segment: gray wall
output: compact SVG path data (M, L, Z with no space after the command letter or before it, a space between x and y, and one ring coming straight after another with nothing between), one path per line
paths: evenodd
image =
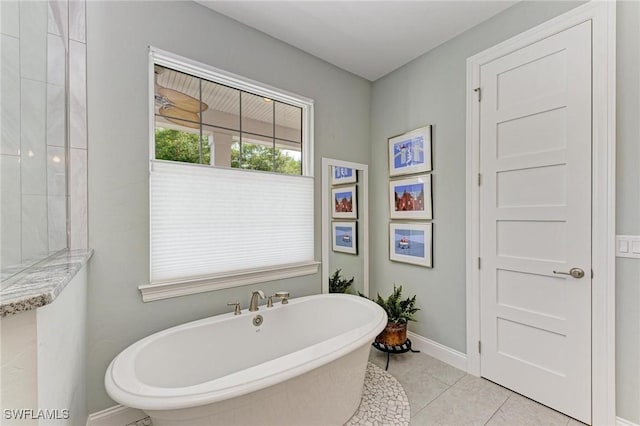
M461 352L465 352L466 329L465 236L465 172L466 90L466 58L576 6L576 2L527 2L515 6L431 51L374 83L372 97L371 207L373 232L371 236L372 256L372 290L390 294L394 282L402 285L407 295L417 294L422 309L418 314L418 322L410 324L410 328L417 333ZM434 239L434 269L428 269L388 261L388 189L387 138L426 124L433 125L432 131Z
M252 287L270 292L287 288L296 297L320 292L320 274L303 278L188 296L143 304L137 286L148 283L149 275L148 136L147 46L151 45L315 100L316 238L316 258L320 260L320 184L321 156L363 163L369 162L370 110L370 83L192 2L87 2L87 39L89 126L89 244L95 251L89 274L88 396L89 413L114 405L105 392L103 383L105 370L111 359L127 346L150 333L181 323L228 311L227 301L238 299L246 307Z
M620 235L640 235L640 62L640 2L624 1L617 4L617 189L617 214L616 233ZM616 315L617 415L640 425L640 259L618 258L616 264Z
M410 330L461 352L466 352L465 240L465 152L466 58L579 5L579 2L523 2L477 26L375 82L372 93L371 211L372 215L371 252L372 292L390 293L394 282L403 284L407 295L417 294L422 309L418 314L418 322L410 324ZM388 183L386 138L426 124L433 124L434 269L427 269L389 262L387 253L388 213L386 193ZM638 219L640 186L637 166L640 162L639 135L639 34L639 3L619 2L618 10L618 233L640 234L640 223ZM640 261L620 258L617 265L617 415L636 423L640 423L640 317L638 313L640 302Z

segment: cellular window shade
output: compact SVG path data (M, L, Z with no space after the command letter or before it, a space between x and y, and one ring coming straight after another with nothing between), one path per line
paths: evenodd
M314 261L314 240L313 179L308 177L191 165L153 161L150 182L151 284L203 278L231 273Z

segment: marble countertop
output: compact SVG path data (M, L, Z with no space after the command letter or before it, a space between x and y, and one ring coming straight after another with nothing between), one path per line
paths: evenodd
M84 250L63 250L13 276L3 283L0 293L0 318L37 308L52 303L82 267L86 264L93 254L92 248Z

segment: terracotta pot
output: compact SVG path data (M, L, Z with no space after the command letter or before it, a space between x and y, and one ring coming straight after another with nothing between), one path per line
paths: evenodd
M394 323L388 322L384 330L376 337L375 341L389 346L397 346L401 345L405 343L407 339L407 323Z

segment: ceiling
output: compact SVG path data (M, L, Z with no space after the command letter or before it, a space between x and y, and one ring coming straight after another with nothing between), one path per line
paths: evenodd
M516 3L519 0L413 1L224 1L195 0L203 5L368 80L374 81L470 28L486 20Z

